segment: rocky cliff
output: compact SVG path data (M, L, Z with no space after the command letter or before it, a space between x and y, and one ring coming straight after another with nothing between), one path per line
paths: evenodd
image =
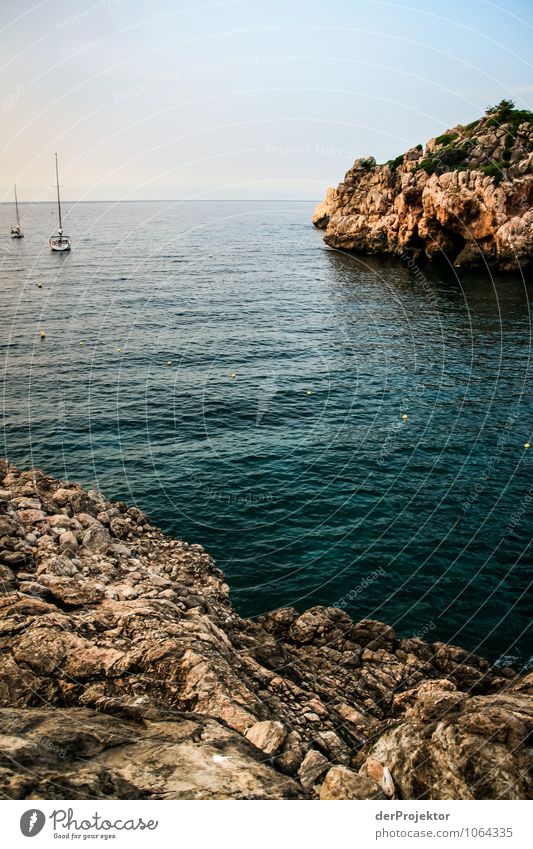
M336 189L329 189L325 201L317 206L312 219L315 226L326 229L324 241L331 247L364 253L394 255L410 259L426 258L430 260L444 255L457 267L489 266L503 270L523 269L532 263L533 254L533 113L515 109L510 101L502 101L482 118L466 126L460 125L429 141L423 149L421 144L394 160L378 166L372 157L357 160Z
M520 677L458 647L397 637L393 629L377 621L354 622L341 609L317 607L300 614L289 607L252 620L241 619L232 607L222 573L201 547L164 536L139 509L105 500L99 493L54 480L38 470L21 472L0 460L0 630L1 652L0 713L0 787L7 798L294 798L344 799L359 798L523 798L531 795L531 752L526 741L533 730L532 677Z

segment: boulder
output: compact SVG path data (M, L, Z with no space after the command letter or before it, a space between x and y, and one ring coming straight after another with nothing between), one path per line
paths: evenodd
M109 548L111 544L111 539L108 531L101 525L95 522L96 523L90 525L83 535L82 542L83 546L90 551L96 553L105 553Z
M327 773L320 790L320 800L352 800L357 799L361 800L370 799L382 800L387 798L376 783L344 766L334 766Z
M26 525L32 525L42 521L47 518L45 512L39 509L22 509L18 511L18 515L21 522Z
M75 535L70 531L66 531L60 534L59 539L61 550L66 551L75 551L78 546L78 542Z
M8 566L0 564L0 584L13 584L16 580L15 574L13 572Z
M388 798L392 798L395 792L393 780L389 769L379 761L372 757L368 757L359 770L359 774L368 778L381 788L384 795Z
M72 490L63 487L59 487L51 496L52 500L60 506L64 506L68 503L70 499L72 494Z
M0 515L0 537L16 535L19 530L19 526L16 521L4 515Z
M25 552L18 550L4 550L0 552L0 562L6 565L6 566L15 568L21 566L26 563L28 558Z
M310 790L323 773L327 770L330 765L330 761L319 752L317 750L311 749L306 755L299 768L298 775L300 782L306 790Z
M459 713L455 704L450 712L441 713L440 706L433 720L429 722L427 707L422 712L413 709L401 724L383 734L372 748L372 758L388 764L403 798L454 799L520 799L531 798L533 790L527 741L533 730L533 707L530 696L522 693L505 691L496 695L477 696L464 699ZM437 698L445 691L438 690ZM427 689L423 697L427 701Z
M325 229L329 222L331 211L333 208L335 196L335 188L328 188L327 190L325 199L318 204L313 211L312 222L314 226L320 229Z
M281 747L288 733L281 722L267 720L256 723L246 730L246 736L251 743L266 754L271 755L278 751Z

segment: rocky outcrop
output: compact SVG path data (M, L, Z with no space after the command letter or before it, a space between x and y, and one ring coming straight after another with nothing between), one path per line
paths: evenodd
M312 218L312 223L318 228L325 228L327 225L331 216L335 203L336 193L334 188L328 188L326 195L326 198L315 207Z
M325 242L331 247L370 254L396 255L408 259L432 259L444 255L457 267L491 266L503 270L523 269L532 263L533 253L533 113L514 109L511 103L504 101L478 121L466 126L457 126L427 143L425 149L420 145L394 160L379 166L372 157L357 160L336 189L328 189L327 199L316 208L313 218L314 225L325 229Z
M401 722L394 728L384 733L371 750L375 758L386 763L407 798L435 798L431 788L437 787L440 799L468 799L493 798L494 787L498 787L498 799L529 798L531 761L523 743L533 720L533 673L528 678L519 680L499 693L468 697L447 680L425 682L413 691L401 694L397 699ZM468 771L471 764L475 764L475 777Z
M301 798L303 793L300 785L259 758L251 745L239 734L215 720L203 717L161 713L141 722L82 708L40 709L1 710L0 777L4 798L50 798L207 799L242 798L258 799Z
M485 659L456 647L398 637L392 628L370 619L355 624L341 609L316 607L302 613L291 608L277 610L254 621L242 619L233 609L223 575L202 547L166 537L135 507L107 501L97 492L54 480L36 469L24 473L0 461L0 640L2 672L0 682L0 785L5 796L19 798L421 798L522 798L531 794L527 740L533 728L530 680L492 667Z

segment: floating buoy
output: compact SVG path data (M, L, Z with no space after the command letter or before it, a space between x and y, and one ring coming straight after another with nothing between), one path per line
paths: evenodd
M308 389L306 393L308 396L312 395L312 390Z
M116 352L122 352L122 349L118 347L117 349L116 347Z
M402 416L402 420L407 421L409 417L408 416L407 414L403 414Z
M83 341L84 340L80 341L79 345L82 346L84 346L85 342Z
M37 286L38 288L42 288L42 284L40 283L38 283Z
M232 380L237 378L237 373L233 372L231 375Z
M526 449L529 449L530 445L530 443L526 442L524 445L525 450Z
M41 339L44 339L46 337L46 333L45 332L41 330L39 334Z
M168 360L167 363L168 366L170 366L174 363L173 362L172 360Z

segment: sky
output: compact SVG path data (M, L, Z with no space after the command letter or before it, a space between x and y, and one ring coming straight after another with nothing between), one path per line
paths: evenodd
M70 200L213 199L320 199L328 186L337 184L356 157L373 155L380 163L458 123L466 123L480 116L488 106L510 97L520 108L533 108L533 1L490 2L486 0L405 0L297 0L184 0L23 0L14 4L3 3L0 24L1 87L0 162L3 181L2 201L10 200L15 181L22 200L53 200L53 152L59 152L63 198Z

